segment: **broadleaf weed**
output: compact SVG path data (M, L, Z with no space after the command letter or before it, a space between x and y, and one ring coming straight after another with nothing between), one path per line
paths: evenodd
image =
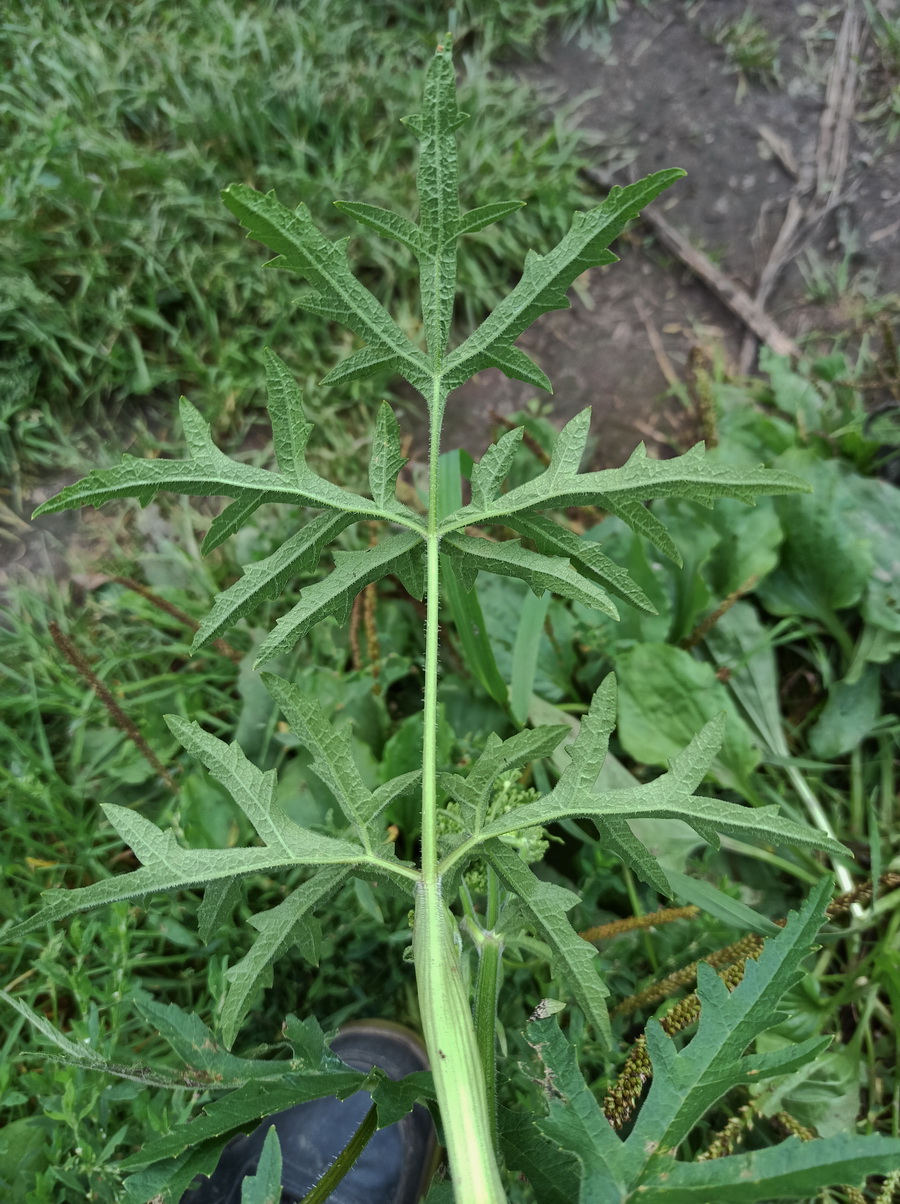
M422 111L405 122L419 142L418 221L368 205L343 202L344 213L401 245L419 261L424 345L397 321L349 267L346 242L322 234L305 204L294 209L241 183L225 190L224 201L252 237L276 252L274 263L307 283L300 305L359 338L324 382L341 386L391 370L423 394L430 420L425 512L396 496L404 459L397 420L387 404L378 412L365 496L313 471L305 456L311 430L297 383L283 360L267 352L267 383L277 465L271 470L228 458L216 447L199 412L182 402L187 459L134 459L91 473L44 504L38 515L132 496L146 505L161 491L232 499L207 536L207 550L236 533L263 504L281 504L317 513L215 600L193 643L200 648L279 597L296 575L313 573L325 548L352 523L379 524L377 541L334 551L332 572L308 585L256 648L267 690L335 803L331 831L288 815L280 803L277 776L189 716L170 716L170 732L231 796L258 837L250 847L193 848L137 811L106 801L104 815L141 866L67 891L51 890L45 907L13 930L21 936L84 910L175 890L204 890L201 923L204 940L231 921L241 879L258 874L285 880L278 901L250 917L254 943L225 972L217 1035L185 1012L144 1002L141 1012L189 1063L193 1084L221 1093L194 1122L163 1133L119 1165L128 1172L125 1200L176 1199L198 1173L208 1173L228 1136L273 1111L304 1100L371 1089L381 1123L402 1113L418 1095L437 1098L457 1204L496 1204L526 1157L496 1105L496 1015L503 945L537 939L598 1045L611 1043L607 990L591 946L577 935L567 916L579 898L531 869L548 825L588 819L629 874L665 894L673 892L666 871L628 821L680 820L713 845L719 835L845 855L839 842L767 807L754 808L698 794L723 744L724 718L712 717L656 778L615 789L598 788L616 721L616 681L606 677L578 725L540 724L504 740L492 735L463 774L442 764L439 652L442 583L448 582L457 621L471 621L474 583L481 572L517 579L537 597L547 591L612 620L627 606L652 614L655 605L627 571L560 521L569 506L598 507L680 564L679 549L665 525L644 504L655 498L715 501L805 492L805 483L786 472L706 457L702 444L671 460L652 461L640 446L621 469L581 472L591 415L586 411L567 423L538 473L502 492L519 452L520 430L508 432L472 467L469 502L452 479L441 488L441 426L454 390L487 366L544 389L550 382L515 341L542 313L567 307L566 291L586 269L616 260L608 247L630 219L684 173L668 169L612 193L591 212L576 214L558 244L544 254L529 251L520 280L478 328L451 350L458 240L519 208L505 197L460 215L456 133L462 125L450 48L443 46L428 67ZM645 1037L654 1081L632 1131L622 1140L605 1119L554 1016L560 1004L544 1001L527 1034L552 1086L546 1115L525 1117L536 1142L572 1154L581 1170L582 1203L799 1200L829 1183L891 1169L900 1155L900 1141L850 1135L689 1163L671 1157L727 1089L791 1071L825 1047L819 1036L773 1053L745 1053L778 1018L779 999L797 982L825 911L828 880L820 877L807 902L730 988L708 967L699 967L699 1034L680 1048L652 1021ZM434 1076L406 1088L344 1067L331 1055L315 1019L285 1021L286 1058L239 1057L231 1052L261 985L271 981L272 965L293 944L315 963L322 943L315 915L353 878L377 882L415 904L412 949L419 1009ZM334 725L317 697L284 674L296 643L326 617L347 624L359 593L389 575L425 609L420 763L395 779L374 784L359 769L349 727ZM79 1066L132 1078L150 1075L79 1048L24 1001L5 998ZM546 790L512 790L498 803L496 782L556 754L565 737L568 748ZM399 844L389 816L397 799L412 792L421 800L417 844ZM473 1007L461 968L458 899L465 930L480 957ZM499 693L486 646L461 641L483 658L480 675L489 692ZM522 720L529 691L520 686L508 712ZM277 1152L270 1149L260 1176L277 1177ZM371 912L375 898L361 889L356 895Z

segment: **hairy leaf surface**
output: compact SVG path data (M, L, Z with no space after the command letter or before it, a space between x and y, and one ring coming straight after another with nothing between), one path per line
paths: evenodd
M483 570L524 580L536 595L545 589L618 619L618 611L605 591L594 582L580 575L564 558L546 556L523 547L517 540L498 542L483 538L457 533L443 537L442 549L453 558L463 585L471 590L478 572Z
M515 850L499 841L491 841L483 847L482 854L517 900L552 948L555 967L568 982L577 1001L604 1044L611 1044L610 1021L605 1001L609 993L598 972L596 950L573 930L565 913L578 903L578 896L552 883L540 881Z
M525 354L512 346L516 339L541 315L552 310L570 307L565 292L581 273L592 267L615 262L616 258L607 248L631 218L685 172L677 168L660 172L625 188L613 188L604 203L588 213L576 213L569 231L553 250L544 255L529 251L520 281L473 334L446 359L444 369L445 386L455 389L484 367L498 367L508 375L550 390L550 382Z
M279 597L289 582L299 575L311 572L316 568L323 550L339 533L358 520L356 515L331 511L316 515L268 557L246 567L242 577L218 596L209 613L201 623L191 647L197 649L209 643L244 617L255 612L267 601Z
M701 443L682 455L668 460L650 460L641 444L623 467L579 474L580 453L551 464L541 475L480 507L472 503L444 520L441 530L448 532L530 510L561 509L572 506L595 506L618 515L631 527L654 542L668 555L679 555L661 524L639 504L655 497L687 497L711 507L717 497L734 497L751 505L756 495L808 492L808 485L790 473L753 466L708 461Z
M359 368L350 373L339 365L325 380L362 379L380 366L394 366L416 389L427 390L430 375L427 358L400 329L378 300L351 272L348 266L346 240L331 241L317 229L306 206L302 203L293 211L282 205L272 192L264 195L245 185L233 184L223 194L223 201L251 235L279 254L273 265L292 270L306 278L316 291L299 299L304 307L340 323L364 339L369 359L359 361Z
M422 544L419 536L410 532L389 536L374 546L361 551L335 553L335 567L326 579L303 588L300 600L286 615L279 619L258 650L256 666L265 664L280 653L290 651L299 639L324 618L334 616L341 623L346 622L356 596L368 585L391 573L400 573L411 592L421 597L421 562Z

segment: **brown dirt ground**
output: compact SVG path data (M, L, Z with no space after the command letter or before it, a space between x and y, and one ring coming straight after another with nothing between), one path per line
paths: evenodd
M625 0L608 40L554 45L542 61L521 71L556 107L577 102L578 121L594 138L597 167L617 168L621 183L670 165L683 167L689 173L656 202L664 216L744 289L753 294L801 175L814 176L829 77L847 5L776 0L677 0L645 6ZM619 465L641 438L660 456L695 437L695 425L670 395L660 362L666 358L683 379L691 346L719 347L729 365L737 366L746 328L681 262L659 246L649 228L641 223L616 244L621 263L587 273L570 309L545 315L519 341L554 382L553 416L563 421L587 405L594 407L597 467ZM764 308L783 330L806 346L841 340L859 341L865 301L900 291L900 158L879 124L863 120L886 87L863 10L843 183L839 195L806 193L805 207L829 211L803 228ZM489 437L484 417L491 412L508 416L539 392L492 369L482 372L450 399L444 445L481 453ZM737 20L748 9L779 43L779 81L768 85L737 75L711 34L720 23ZM851 284L828 298L812 300L798 266L811 258L835 280L842 264L850 269ZM772 150L773 142L798 171L791 172ZM652 349L655 335L665 356Z

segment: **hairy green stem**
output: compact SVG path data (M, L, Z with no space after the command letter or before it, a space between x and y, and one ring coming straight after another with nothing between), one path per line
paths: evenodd
M487 1094L467 991L462 975L459 952L454 937L454 922L443 901L440 882L422 882L417 887L413 946L422 1023L429 1054L453 1180L456 1204L503 1204L506 1198L494 1152Z
M491 867L487 867L488 898L484 929L479 930L476 937L479 957L479 965L474 994L474 1020L476 1037L485 1085L492 1143L497 1149L496 1048L496 1017L502 970L503 938L496 930L499 917L499 905L500 885L496 873Z
M428 533L426 540L426 626L421 853L422 880L417 884L413 947L422 1024L430 1058L457 1204L501 1204L506 1199L495 1157L487 1095L469 1000L454 934L454 921L443 901L437 849L437 684L438 680L440 573L438 523L438 465L441 417L444 399L437 384L432 402L432 423L430 443Z
M348 1143L314 1186L303 1198L300 1204L324 1204L353 1166L376 1130L377 1124L377 1107L373 1104Z

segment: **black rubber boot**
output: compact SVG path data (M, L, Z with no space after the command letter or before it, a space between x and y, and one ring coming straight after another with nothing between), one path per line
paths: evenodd
M233 1139L226 1147L211 1178L201 1177L183 1196L180 1204L240 1204L243 1177L255 1173L268 1129L276 1126L282 1153L282 1204L294 1204L307 1194L355 1133L372 1104L368 1092L359 1092L342 1102L332 1097L301 1104L264 1119L253 1133ZM397 1123L376 1132L330 1198L331 1204L416 1204L427 1186L436 1162L436 1137L429 1112L419 1104ZM413 1031L386 1021L362 1021L345 1024L332 1044L333 1051L351 1068L366 1071L377 1065L394 1081L429 1067L424 1047Z

